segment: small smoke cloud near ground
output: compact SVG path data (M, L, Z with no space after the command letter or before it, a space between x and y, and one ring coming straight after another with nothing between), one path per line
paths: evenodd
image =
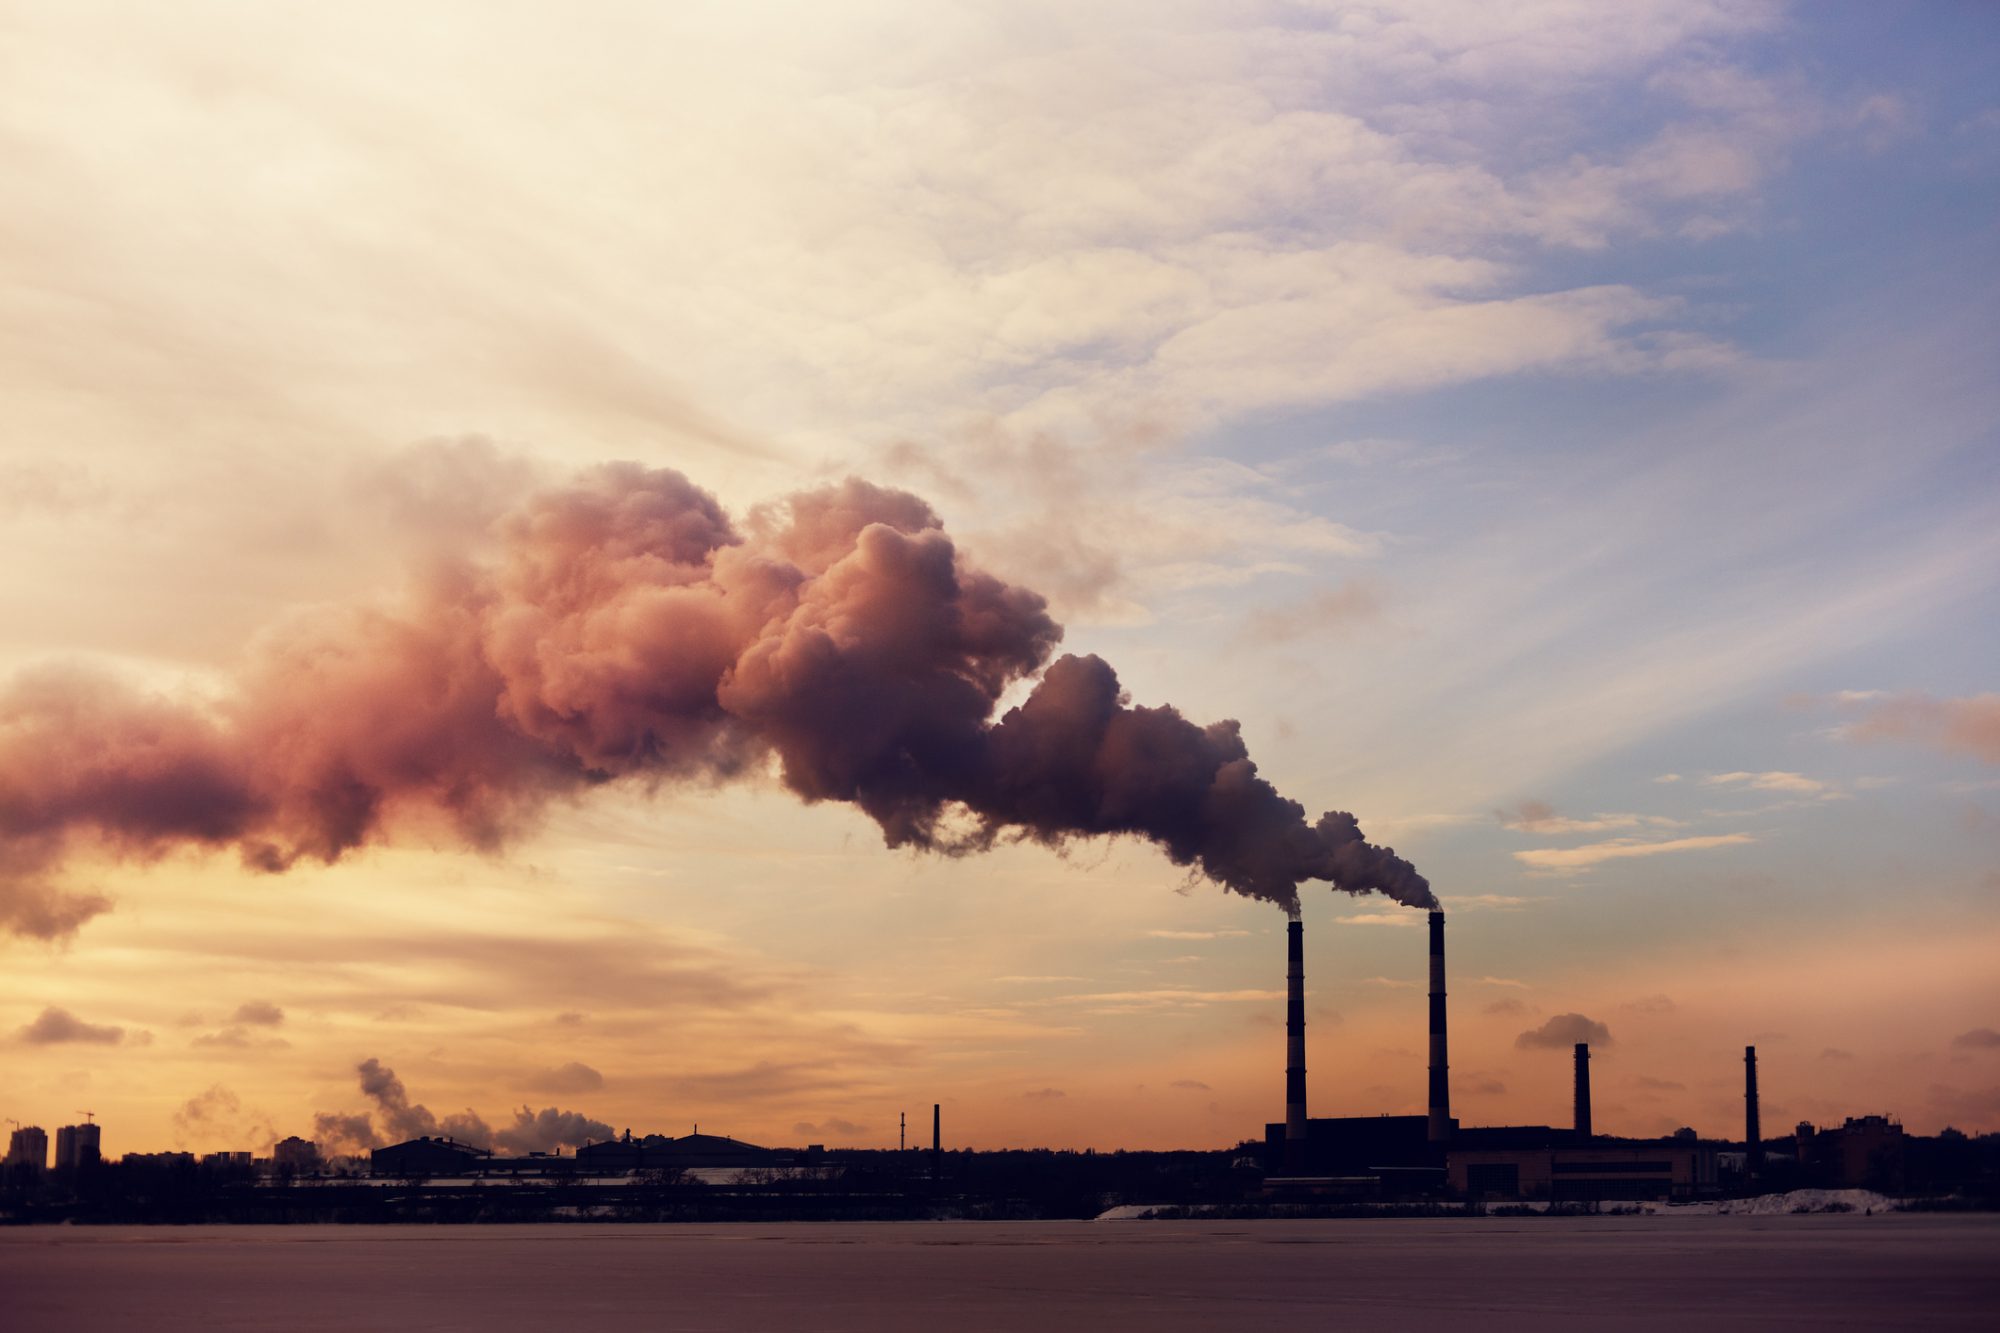
M1567 1013L1550 1017L1540 1027L1519 1033L1515 1041L1516 1047L1522 1049L1568 1049L1579 1043L1601 1046L1611 1044L1611 1032L1605 1024L1576 1013Z
M424 1105L412 1102L402 1079L373 1056L356 1066L359 1091L373 1103L372 1111L356 1113L324 1112L315 1115L314 1137L328 1153L358 1153L420 1136L448 1137L467 1144L519 1154L556 1151L614 1137L612 1127L578 1112L555 1107L515 1109L512 1121L495 1129L471 1108L439 1117Z
M1171 707L1134 704L1105 660L1053 653L1063 634L1040 595L970 566L920 498L855 479L794 495L737 521L680 473L619 462L596 468L491 516L474 550L429 561L404 600L303 611L267 633L216 697L153 694L73 667L35 669L0 689L0 929L48 939L66 935L108 904L63 875L76 852L143 861L190 848L232 852L251 868L277 874L300 860L331 863L370 843L408 839L493 851L533 830L549 805L615 782L653 789L756 778L771 770L800 800L850 803L876 823L887 845L963 855L1014 838L1058 846L1077 838L1135 835L1227 889L1296 911L1303 880L1434 906L1428 883L1405 861L1365 840L1353 816L1331 811L1315 821L1260 776L1234 721L1196 723ZM997 716L1004 692L1032 681L1020 704Z

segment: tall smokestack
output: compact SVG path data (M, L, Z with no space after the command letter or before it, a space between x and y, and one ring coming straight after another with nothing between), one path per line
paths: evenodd
M1745 1058L1746 1169L1752 1177L1761 1175L1763 1164L1763 1148L1761 1135L1759 1097L1757 1079L1756 1051L1754 1046L1745 1046Z
M1301 921L1293 918L1288 925L1288 982L1285 1164L1288 1171L1295 1173L1304 1169L1307 1132L1305 1045L1305 1008L1303 974L1303 934Z
M1451 1134L1446 1025L1446 994L1444 940L1444 913L1433 909L1429 914L1430 984L1430 1041L1428 1137L1432 1143L1446 1142Z
M1576 1043L1574 1047L1574 1133L1579 1140L1587 1140L1593 1137L1589 1062L1590 1058L1588 1043Z

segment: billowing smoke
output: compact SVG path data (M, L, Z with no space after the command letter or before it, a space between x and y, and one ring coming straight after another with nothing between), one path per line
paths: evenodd
M968 566L922 500L852 479L755 511L740 525L679 473L616 463L534 496L493 522L494 549L428 566L419 591L399 606L358 606L304 615L270 633L221 698L198 702L147 694L69 669L20 677L0 697L0 926L28 935L61 937L107 904L55 885L67 854L80 848L142 860L185 847L233 848L248 865L276 873L302 857L329 863L369 842L409 836L493 849L531 828L549 803L607 783L712 783L770 771L802 799L851 802L877 823L889 845L966 853L1017 836L1056 846L1079 836L1136 834L1226 888L1297 911L1297 884L1311 878L1428 907L1430 888L1408 863L1365 841L1352 816L1331 812L1315 822L1258 776L1234 721L1198 726L1170 707L1132 706L1110 665L1093 656L1049 658L1062 635L1039 595ZM995 719L1002 692L1041 673L1026 700Z
M524 1105L516 1111L513 1124L501 1128L494 1137L498 1147L513 1153L552 1152L562 1147L575 1148L591 1142L607 1141L615 1136L611 1127L577 1112L548 1107L535 1111Z
M515 1111L513 1121L496 1131L472 1110L437 1117L425 1106L411 1101L405 1086L393 1070L371 1056L356 1067L359 1089L373 1104L372 1113L318 1113L313 1132L324 1153L355 1153L421 1136L446 1136L467 1144L519 1153L545 1152L613 1138L612 1127L574 1111L549 1106L537 1112L526 1105Z
M391 1142L418 1137L442 1135L479 1147L491 1147L494 1140L493 1132L483 1119L470 1109L438 1118L423 1105L410 1103L404 1084L392 1070L371 1057L357 1067L361 1091L376 1103L375 1118Z

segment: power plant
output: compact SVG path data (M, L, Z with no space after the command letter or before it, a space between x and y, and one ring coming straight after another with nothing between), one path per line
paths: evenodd
M1444 912L1432 909L1428 917L1429 973L1429 1059L1427 1114L1312 1118L1307 1111L1303 926L1297 919L1288 925L1285 1118L1265 1127L1266 1192L1280 1196L1456 1195L1478 1197L1569 1199L1691 1198L1720 1191L1723 1150L1693 1138L1633 1139L1598 1135L1593 1122L1589 1045L1574 1044L1573 1122L1568 1129L1542 1125L1465 1127L1451 1115ZM1762 1169L1754 1047L1746 1050L1746 1175L1754 1178Z

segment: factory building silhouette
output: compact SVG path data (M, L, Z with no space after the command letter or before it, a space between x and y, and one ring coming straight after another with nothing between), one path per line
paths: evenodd
M1721 1191L1721 1149L1692 1137L1638 1139L1598 1135L1593 1125L1588 1044L1574 1045L1572 1125L1463 1126L1451 1115L1444 912L1429 912L1429 1054L1426 1114L1312 1118L1307 1113L1302 922L1290 921L1287 936L1287 1054L1284 1120L1265 1125L1266 1190L1276 1196L1386 1196L1448 1193L1463 1197L1568 1200L1692 1198ZM1746 1049L1746 1175L1753 1180L1762 1170L1754 1048Z

